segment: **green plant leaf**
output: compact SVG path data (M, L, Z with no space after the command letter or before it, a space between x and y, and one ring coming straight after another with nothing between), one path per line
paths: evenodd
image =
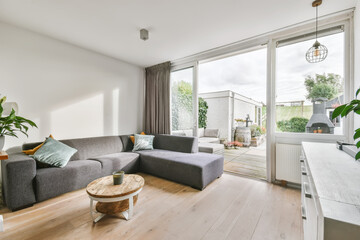
M20 130L20 132L24 134L24 135L28 137L28 134L25 132Z
M5 135L9 136L18 137L16 132L19 132L23 134L28 137L27 131L29 130L29 126L32 127L37 127L37 125L32 121L28 119L18 116L17 117L15 111L13 108L11 112L8 116L4 117L0 116L0 135Z
M0 99L0 105L2 105L6 100L6 96L5 96L1 98Z
M356 99L353 100L349 103L352 105L356 105L360 103L360 100Z
M342 118L343 117L348 115L354 108L354 106L350 104L351 105L347 105L341 113Z
M25 129L26 133L28 130L30 128L25 125L23 125L21 126Z
M360 131L356 132L355 133L353 136L354 140L355 140L360 137Z
M360 148L360 142L359 140L356 144L356 147L359 148Z
M356 98L360 92L360 87L358 90L357 88L356 95L355 94Z
M355 159L358 160L360 159L360 151L355 155Z
M14 137L18 138L18 137L15 133L7 132L6 132L2 135L5 135Z
M27 123L31 126L33 127L37 127L37 125L32 121L28 119L18 116L16 116L17 121L19 121L23 123Z
M332 115L332 119L334 119L340 115L347 105L345 104L343 105L342 105L336 108L333 113Z

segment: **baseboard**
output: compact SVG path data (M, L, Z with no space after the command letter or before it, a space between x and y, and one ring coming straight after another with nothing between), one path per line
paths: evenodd
M283 186L284 187L288 187L297 189L301 189L301 185L296 183L289 182L280 180L275 180L273 183L277 185Z

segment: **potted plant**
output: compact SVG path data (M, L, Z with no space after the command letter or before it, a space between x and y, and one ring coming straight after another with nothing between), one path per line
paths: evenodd
M243 127L246 122L246 120L238 118L239 119L235 119L236 123L237 123L237 127Z
M7 116L3 116L3 110L4 112L3 104L6 100L6 97L2 97L0 100L0 150L2 150L5 143L5 136L19 137L17 135L19 132L27 136L28 136L27 132L30 126L31 127L38 127L35 123L28 119L18 116L17 117L14 109L12 109L10 114Z
M318 133L322 133L322 130L319 126L317 132Z
M228 149L232 147L232 143L227 141L225 141L224 144L225 149Z
M334 119L339 116L344 117L346 117L350 112L354 112L356 114L360 115L360 100L356 98L360 92L360 88L358 88L356 92L355 99L346 104L341 105L337 107L334 111L332 115L332 119ZM360 136L360 128L356 129L354 134L353 137L354 141L359 140ZM358 160L360 159L360 151L358 151L356 155L355 154L355 159ZM356 143L356 147L359 149L360 147L360 141L357 141Z
M237 149L240 147L244 146L243 145L241 142L235 141L233 143L234 148Z

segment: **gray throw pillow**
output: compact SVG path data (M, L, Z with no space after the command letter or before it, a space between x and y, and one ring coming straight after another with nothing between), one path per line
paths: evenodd
M58 167L62 168L66 166L71 157L77 152L77 149L72 148L56 140L51 138L47 138L44 144L41 148L36 151L34 155L31 155L34 159L43 165Z
M153 150L153 142L154 136L152 135L143 135L135 134L135 138L133 152L143 150Z

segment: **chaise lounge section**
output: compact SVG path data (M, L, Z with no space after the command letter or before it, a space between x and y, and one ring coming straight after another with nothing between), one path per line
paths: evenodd
M223 174L223 156L198 152L198 140L193 137L186 137L166 135L156 135L154 141L154 150L131 152L133 145L128 135L121 136L113 136L77 139L63 140L60 141L78 150L72 157L67 165L63 168L37 168L35 160L19 151L10 153L8 160L1 161L2 171L3 193L4 201L10 210L14 211L54 197L64 193L83 188L94 179L108 175L115 171L122 170L129 173L143 172L192 187L201 190L214 180ZM24 150L33 148L41 143L23 144Z

